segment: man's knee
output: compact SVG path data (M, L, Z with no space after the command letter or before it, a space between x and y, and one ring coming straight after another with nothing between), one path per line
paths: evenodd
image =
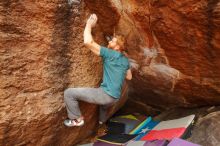
M64 100L67 101L71 98L74 97L74 91L73 90L75 89L71 88L67 88L64 92Z

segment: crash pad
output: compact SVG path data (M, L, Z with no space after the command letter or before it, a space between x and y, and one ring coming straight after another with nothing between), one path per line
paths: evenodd
M151 119L151 121L146 124L141 130L138 134L138 135L135 139L136 141L141 140L141 138L150 132L159 122L160 121L155 121Z
M125 133L126 125L123 123L111 121L109 123L108 121L107 128L107 133L112 134L116 134Z
M170 142L167 140L156 140L152 141L131 141L125 146L165 146Z
M108 134L107 132L107 134L96 139L99 141L111 144L121 145L125 145L127 143L131 140L135 138L137 135L123 134Z
M146 128L146 126L152 119L152 117L147 117L144 121L139 124L136 128L129 133L130 134L139 134L142 130L145 126Z
M178 138L175 138L171 140L171 142L166 146L200 146L202 145L195 144L191 142Z
M118 146L118 145L106 143L107 142L96 141L96 142L82 145L76 145L79 146Z
M165 121L160 122L157 126L156 126L147 134L140 139L143 140L156 140L165 139L170 140L174 138L178 138L182 136L185 132L188 127L193 121L195 117L195 115L191 115L189 116L177 119Z
M134 141L132 140L130 141L126 144L112 144L100 141L97 141L94 143L89 144L85 145L79 145L82 146L116 146L120 145L127 146L168 146L166 145L170 142L166 140L162 140L146 141Z
M136 127L142 122L138 120L125 117L116 117L111 119L110 120L109 125L111 125L111 123L118 123L120 126L120 122L121 123L125 125L124 129L125 128L123 132L122 133L128 134ZM112 128L116 129L115 128L117 129L117 127L112 127ZM116 124L115 124L116 126L118 125Z
M119 145L113 144L112 144L100 141L98 141L94 143L93 146L117 146Z
M127 119L139 120L135 116L130 114L130 115L121 115L121 116L118 116L118 118L127 118ZM116 118L117 118L117 117Z

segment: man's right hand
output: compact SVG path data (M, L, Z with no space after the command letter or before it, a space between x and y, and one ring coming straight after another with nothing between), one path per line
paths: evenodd
M93 14L91 15L90 16L88 20L87 19L87 24L86 25L91 27L91 28L95 27L96 24L98 19L96 15L97 14Z

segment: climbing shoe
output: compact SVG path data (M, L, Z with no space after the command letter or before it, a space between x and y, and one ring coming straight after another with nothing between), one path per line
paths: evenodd
M99 120L99 125L101 125L105 122L100 121Z
M64 125L68 127L81 126L85 125L84 124L84 120L82 119L67 119L64 121Z

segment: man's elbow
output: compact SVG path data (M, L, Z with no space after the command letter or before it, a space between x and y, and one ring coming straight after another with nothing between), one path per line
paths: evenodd
M92 41L84 41L84 45L87 47L91 46L92 45Z
M128 80L131 80L132 79L132 75L130 75L126 76L127 81Z

